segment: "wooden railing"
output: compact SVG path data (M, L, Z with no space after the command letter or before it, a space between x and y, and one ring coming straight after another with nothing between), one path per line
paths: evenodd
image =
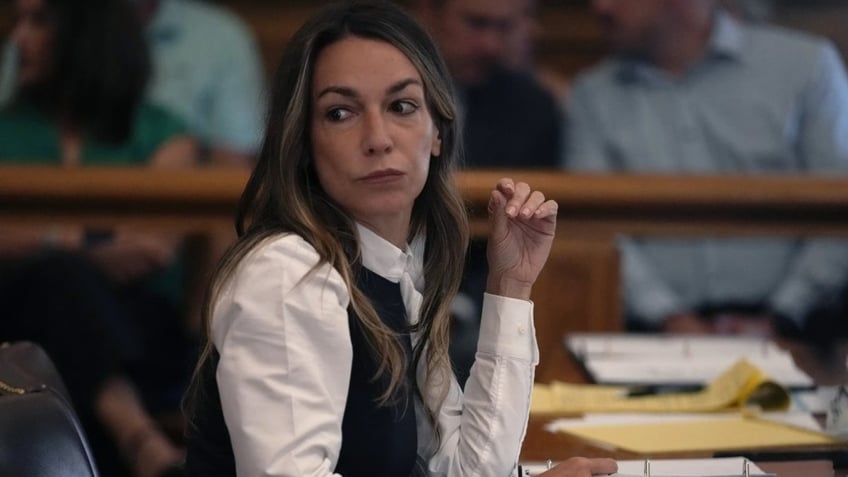
M848 179L776 177L579 176L556 172L500 171L460 172L457 180L471 211L473 235L484 236L486 231L485 210L490 191L499 177L508 176L528 182L559 203L557 238L550 259L534 290L541 361L536 380L544 382L564 375L558 365L566 357L561 338L569 331L608 331L621 329L618 261L615 245L616 236L623 233L657 235L825 235L848 236ZM128 225L203 234L232 229L233 213L247 174L231 170L200 170L168 172L139 169L72 169L0 167L0 228L16 224L78 223L93 226Z

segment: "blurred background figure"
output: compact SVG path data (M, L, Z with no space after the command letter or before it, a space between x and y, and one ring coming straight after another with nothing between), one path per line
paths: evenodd
M418 0L415 4L417 14L434 37L449 68L458 90L464 121L464 136L466 143L466 165L470 167L555 167L558 161L561 143L560 117L555 100L526 71L507 68L506 63L512 42L523 43L531 34L521 35L518 29L527 27L528 0Z
M848 83L842 61L831 43L815 36L769 27L740 23L711 0L594 0L593 4L614 55L576 80L568 105L568 149L562 164L571 170L598 172L696 174L844 174L848 168ZM845 332L845 313L839 308L848 274L848 248L842 240L760 239L687 240L630 238L622 241L624 295L629 328L686 332L772 333L776 331L823 342Z
M223 7L199 0L130 0L136 7L143 24L153 64L152 75L146 99L177 114L186 124L199 145L198 160L203 165L251 169L262 137L265 111L265 74L252 31L239 17ZM195 280L190 291L192 304L199 304L207 276L213 269L218 259L235 239L233 231L207 235L207 251L199 257L207 263L195 265L203 270L195 273ZM199 310L190 310L192 326L199 331Z
M529 0L417 0L414 5L416 14L433 36L446 62L457 88L465 145L465 165L469 168L552 168L557 165L561 152L561 115L554 97L540 85L526 66L534 30L529 17L533 7ZM458 380L464 386L476 350L483 293L488 272L484 240L473 240L470 246L462 288L455 301L451 353Z
M48 227L6 227L0 237L0 341L31 340L39 343L48 351L63 377L89 437L103 476L129 473L141 477L169 475L182 460L182 451L171 442L144 406L177 406L190 369L192 342L186 332L182 269L179 254L181 237L130 230L88 230L63 223ZM146 45L137 14L125 0L15 0L16 21L10 38L18 55L15 94L0 112L0 163L46 165L71 169L90 165L181 169L193 166L197 151L182 120L143 100L150 69Z
M153 60L153 74L148 98L167 107L182 117L201 145L201 160L220 165L251 166L261 138L264 118L264 74L252 32L237 16L220 7L193 0L133 0L137 5L146 27L147 38Z
M774 13L774 9L773 0L719 0L719 6L742 21L753 23L763 23L771 20Z
M249 167L258 148L262 131L264 90L264 74L252 33L239 18L220 7L193 0L126 0L134 5L145 28L146 40L152 56L153 70L147 94L149 100L167 108L181 118L198 141L200 162L218 165ZM14 89L18 53L10 43L5 49L4 59L0 63L0 104L8 100Z
M8 42L0 48L0 107L6 104L13 95L16 80L15 78L16 72L17 54L12 42Z
M523 11L511 33L508 35L506 47L504 51L504 65L510 69L527 72L533 76L540 86L546 89L557 101L561 102L565 100L568 92L568 82L567 78L548 67L537 63L536 52L537 45L542 32L542 27L539 19L538 4L537 0L523 0Z

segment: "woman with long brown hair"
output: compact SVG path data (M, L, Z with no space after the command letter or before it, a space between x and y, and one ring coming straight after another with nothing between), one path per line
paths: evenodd
M466 213L452 176L462 150L451 81L436 48L421 27L396 5L380 2L354 2L332 6L308 21L290 41L276 77L269 122L260 159L244 191L237 221L239 240L223 261L214 280L205 316L208 338L189 398L190 427L187 466L190 475L289 476L299 475L390 476L423 475L507 476L514 472L527 418L537 352L532 317L531 288L549 253L555 230L557 206L527 184L504 177L493 188L490 202L489 273L477 359L463 394L452 373L448 357L449 308L460 282L468 236ZM578 460L549 475L571 475L570 470L610 472L616 468L611 461Z

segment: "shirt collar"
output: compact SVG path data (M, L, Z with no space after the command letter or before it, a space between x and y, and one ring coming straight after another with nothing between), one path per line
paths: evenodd
M711 36L708 48L709 54L732 59L741 59L743 52L743 33L742 28L737 20L724 10L718 10L715 15Z
M700 64L713 58L723 58L735 60L742 60L743 50L743 33L742 28L738 21L727 12L722 9L716 9L709 39L704 58L698 62ZM625 80L633 80L656 81L666 76L652 65L643 61L631 59L617 59L618 76ZM695 68L699 67L696 63Z
M356 223L358 232L363 266L392 282L398 283L405 272L409 274L414 283L417 290L421 291L423 287L423 256L425 240L423 236L416 237L411 244L407 244L406 250L402 250L361 224Z

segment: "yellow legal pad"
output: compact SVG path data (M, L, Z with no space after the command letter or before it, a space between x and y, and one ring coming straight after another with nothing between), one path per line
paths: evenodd
M697 451L714 451L765 448L769 447L831 445L839 442L824 434L753 418L739 416L738 418L718 418L711 420L683 421L589 426L569 429L565 432L587 439L604 443L623 449L645 454Z
M593 412L629 412L652 413L693 412L715 412L751 406L766 410L784 410L789 408L790 398L788 391L772 380L758 368L743 358L711 382L702 390L698 392L635 397L627 395L627 388L623 387L563 383L535 384L531 400L531 415L560 415Z

